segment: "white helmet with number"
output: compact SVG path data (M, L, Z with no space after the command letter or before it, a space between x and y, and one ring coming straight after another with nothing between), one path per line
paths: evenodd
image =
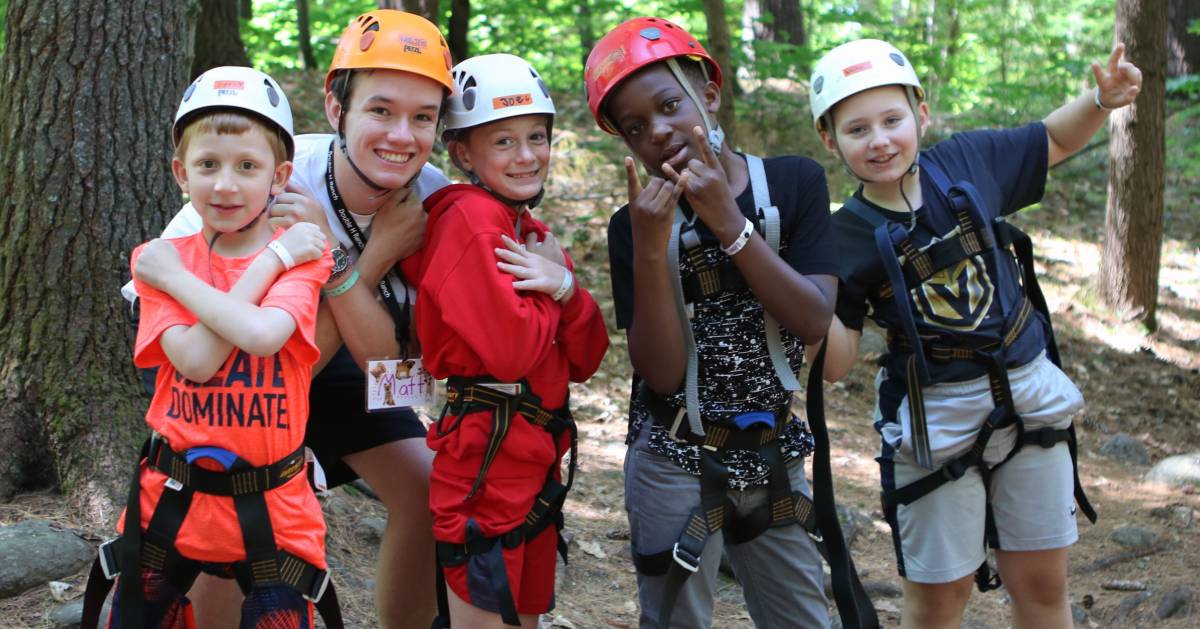
M453 94L448 98L445 116L445 136L452 136L454 132L507 118L530 114L547 114L553 118L556 111L547 88L537 71L525 59L509 54L489 54L470 58L459 63L452 70L452 78L456 87Z
M810 82L809 94L814 124L818 130L822 130L824 116L839 102L857 93L880 86L893 85L904 86L914 111L924 96L920 81L910 62L898 49L886 42L874 39L860 39L838 46L824 55L817 63Z
M201 112L214 109L240 109L254 114L282 131L287 148L288 160L294 156L293 122L292 113L285 93L276 81L266 74L250 67L224 66L210 69L199 76L187 87L175 116L172 130L174 143L178 144L187 121Z

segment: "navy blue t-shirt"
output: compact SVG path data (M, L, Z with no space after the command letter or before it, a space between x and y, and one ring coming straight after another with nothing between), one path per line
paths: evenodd
M1047 169L1048 150L1045 126L1039 122L1015 129L961 132L921 153L921 164L936 163L951 182L969 181L979 192L986 207L979 208L986 221L1013 213L1042 199ZM942 337L998 338L1003 335L1004 317L1002 302L1010 309L1019 305L1021 295L1017 268L1007 253L998 273L990 272L983 260L993 254L984 252L939 272L920 286L909 286L911 310L920 334L935 333ZM904 334L894 299L879 296L879 289L889 281L874 240L874 227L845 208L832 215L842 261L842 276L836 313L847 328L861 330L867 315L884 329ZM948 200L938 189L925 167L919 173L924 206L917 209L915 227L909 229L912 243L919 249L954 235L959 227ZM1006 353L1010 369L1033 360L1046 346L1050 324L1034 310L1033 318ZM933 382L970 380L985 374L985 368L974 361L927 362ZM863 199L860 191L855 195L890 221L908 226L911 214L886 210ZM888 354L883 363L889 374L903 374L908 355Z

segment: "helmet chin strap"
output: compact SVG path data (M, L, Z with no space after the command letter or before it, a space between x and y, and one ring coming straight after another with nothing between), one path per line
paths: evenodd
M710 120L710 115L696 91L684 73L675 57L671 57L665 60L667 65L681 86L691 99L696 108L700 112L709 145L715 157L720 155L725 138L724 132L715 121ZM701 61L701 66L707 80L707 69Z

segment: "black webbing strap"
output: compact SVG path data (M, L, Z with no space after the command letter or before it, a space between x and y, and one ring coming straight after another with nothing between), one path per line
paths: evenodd
M147 460L148 466L161 472L190 488L203 493L228 497L259 494L280 487L305 471L305 449L303 445L273 464L259 467L241 466L229 471L215 471L188 463L186 458L170 448L163 439L156 436L151 438Z
M475 556L485 565L489 590L495 594L499 613L503 622L511 626L520 626L520 621L512 594L502 550L507 547L505 541L509 534L492 537L485 537L474 518L467 518L464 544L458 544L436 541L439 583L437 592L439 613L432 624L432 628L451 627L450 621L447 590L444 581L444 567L462 565ZM510 536L524 544L525 535L518 534ZM525 525L521 524L514 531L524 531Z
M482 486L488 470L494 461L510 428L513 416L518 414L531 424L541 427L556 438L565 430L570 430L572 435L572 458L570 473L573 478L575 464L574 459L576 436L574 423L565 404L561 409L549 410L541 406L540 399L529 391L528 385L524 383L499 383L487 376L473 377L451 376L447 382L447 401L436 424L438 435L445 435L455 430L465 415L473 411L484 410L490 411L492 423L481 467L464 501L472 500ZM518 393L510 394L492 388L489 384L516 387ZM448 412L456 418L449 427L444 426L444 419Z
M828 339L824 340L810 367L806 392L806 412L810 430L814 438L814 450L812 455L813 491L817 527L822 537L822 547L831 571L831 582L835 600L843 627L869 629L879 627L879 621L870 599L862 585L842 533L837 513L830 461L830 442L825 420L823 393L823 378L824 362Z
M707 265L682 279L684 297L686 303L693 303L709 298L718 293L742 289L748 286L744 277L730 259L715 265Z
M700 448L700 503L690 514L686 525L671 553L673 560L667 569L657 624L658 629L668 629L674 606L685 581L700 569L702 553L710 535L719 531L732 508L726 496L729 471L717 452L704 448Z
M707 449L715 449L721 451L733 449L748 450L756 450L778 438L786 429L792 420L790 405L783 405L773 411L775 419L774 426L768 428L756 426L745 429L739 429L734 426L701 418L700 422L705 432L704 436L693 433L689 421L684 421L685 409L672 406L661 396L649 389L645 382L640 381L637 392L638 399L645 404L655 422L667 429L671 440Z

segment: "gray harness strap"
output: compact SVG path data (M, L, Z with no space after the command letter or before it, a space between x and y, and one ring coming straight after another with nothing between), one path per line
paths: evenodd
M681 227L686 220L681 209L677 206L671 234L668 245L668 261L677 313L681 322L687 358L685 385L686 412L692 433L705 435L698 407L698 356L687 306L685 302L679 268L679 246Z
M760 157L747 154L746 157L755 206L763 212L765 240L774 252L778 253L780 246L780 223L778 208L771 204L769 189L762 161ZM783 387L789 391L797 391L801 388L797 378L791 369L784 351L778 321L764 308L764 325L769 355L778 378Z
M667 253L676 309L682 325L687 359L685 386L686 406L681 411L686 411L690 430L701 437L705 434L700 418L698 398L698 356L690 321L691 315L684 296L682 281L679 271L679 251L682 229L687 220L681 208L677 206ZM746 158L755 205L763 213L763 225L766 241L775 253L779 251L781 236L780 222L778 209L771 204L769 190L762 159L756 156L747 154ZM779 323L764 309L764 325L769 354L777 376L786 390L795 391L800 389L799 383L787 360L783 347ZM699 241L694 232L687 233L688 241L687 246L698 246Z

